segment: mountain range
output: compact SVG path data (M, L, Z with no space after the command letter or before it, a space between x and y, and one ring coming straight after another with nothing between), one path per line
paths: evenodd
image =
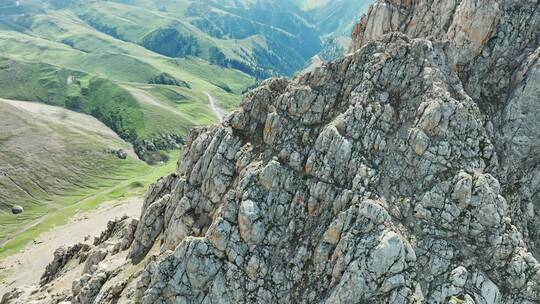
M0 48L5 68L0 75L11 80L0 82L3 87L1 97L26 100L36 100L91 114L113 129L124 139L134 144L141 157L150 158L145 142L168 136L183 136L190 127L210 122L213 118L206 108L206 93L212 93L223 108L229 110L238 105L240 94L257 80L273 75L291 75L306 66L312 57L323 50L323 40L348 36L353 22L343 24L334 20L355 20L349 14L360 15L365 5L363 1L318 2L276 1L166 1L132 0L128 1L28 0L21 1L1 0L0 5ZM159 104L164 103L175 110L158 114L166 121L181 120L175 124L160 124L149 118L160 110L147 103L133 90L142 90ZM101 92L101 98L109 98L112 90L116 92L116 110L101 107L95 96L89 97L84 94ZM205 115L191 115L195 109ZM101 91L105 82L108 92Z

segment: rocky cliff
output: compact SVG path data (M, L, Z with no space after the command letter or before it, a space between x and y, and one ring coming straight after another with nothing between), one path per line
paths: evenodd
M222 124L191 132L176 174L160 180L149 190L136 230L123 229L130 242L126 262L116 267L93 260L91 269L62 298L79 303L540 303L540 177L539 38L540 18L538 1L486 0L378 0L354 30L354 45L349 55L292 80L272 78L245 96L241 109L229 115ZM85 257L102 248L103 239L93 248L85 248ZM57 277L49 268L48 277Z

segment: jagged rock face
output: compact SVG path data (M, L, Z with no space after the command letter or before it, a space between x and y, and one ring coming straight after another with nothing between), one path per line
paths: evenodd
M513 209L503 195L505 186L497 178L506 172L498 155L501 139L490 117L470 95L452 56L458 56L463 62L483 44L487 33L481 32L482 37L471 42L473 50L441 40L412 39L398 33L377 37L349 56L289 82L284 79L269 80L247 96L240 111L230 115L222 125L193 132L176 175L162 182L169 189L146 205L142 220L150 233L138 242L147 245L133 247L131 254L135 261L140 260L161 234L162 254L147 265L140 279L136 298L143 303L177 303L188 301L212 303L261 302L324 302L329 303L374 302L409 303L416 301L441 303L453 298L479 303L532 303L540 300L540 265L532 254L534 239L524 239L521 232L522 223L515 223ZM452 18L461 22L471 22L462 10L472 8L462 3ZM530 104L538 90L538 82L533 82L524 96ZM400 10L412 8L420 3L403 2ZM489 7L483 18L496 18ZM364 31L368 33L370 21L369 16Z
M144 212L141 222L159 222L152 236L162 233L163 254L145 268L139 283L137 297L142 303L219 302L324 302L328 303L371 302L409 303L416 300L439 304L454 296L471 299L478 303L523 302L540 300L540 265L530 252L510 216L508 203L501 194L501 183L495 178L500 168L494 142L479 107L463 88L460 80L449 65L443 44L421 39L412 40L400 34L392 34L377 42L371 42L352 55L289 82L284 79L269 80L247 96L241 110L229 116L224 124L193 133L173 182L172 191L153 199ZM145 238L145 247L132 248L132 256L139 257L155 243Z
M534 52L539 46L540 24L537 0L438 0L434 1L418 0L387 0L378 2L371 6L368 14L356 29L352 50L356 50L370 41L377 40L387 33L397 31L404 33L413 38L428 38L435 41L447 41L448 45L445 49L449 66L458 74L466 91L487 114L492 115L506 105L511 94L523 80L523 76L539 55Z
M176 173L159 181L149 191L128 257L135 263L144 263L144 269L136 278L134 292L103 290L92 298L107 303L119 298L138 303L450 303L540 303L539 231L538 165L539 118L538 111L538 1L490 1L474 0L404 1L378 1L355 30L354 53L294 79L270 79L247 95L240 110L229 115L221 125L192 131ZM80 279L89 287L102 285L119 270L109 270L104 277L99 270ZM149 254L158 246L160 254Z
M83 243L58 248L54 253L54 259L47 267L40 281L41 288L47 289L51 283L65 275L77 271L73 266L82 265L82 276L73 282L70 292L48 295L38 295L36 300L33 296L38 290L33 291L30 295L25 295L25 291L14 290L6 295L6 303L16 304L21 303L63 303L67 300L74 304L94 303L100 292L103 285L122 269L109 269L107 264L102 262L109 256L113 256L130 248L135 236L135 232L138 225L138 220L124 216L124 217L109 221L106 230L98 237L94 239L93 244Z
M54 253L54 257L52 262L48 264L40 280L40 284L45 285L51 282L63 274L64 267L73 259L78 259L81 263L85 261L87 256L88 252L92 248L87 244L79 243L74 245L61 247L56 249Z
M152 235L163 234L163 255L148 265L140 280L137 297L144 303L193 301L198 302L325 302L329 303L370 302L410 303L416 301L439 303L455 298L477 303L527 303L540 301L540 265L532 253L538 254L538 169L539 113L535 106L538 101L538 3L534 1L378 1L357 28L354 54L289 82L283 79L269 80L247 97L240 111L230 116L224 124L191 135L172 191L155 200L143 215L161 223ZM146 241L145 253L155 243ZM131 253L138 258L141 247ZM386 32L401 31L405 36Z
M389 0L376 2L356 28L352 50L356 50L370 41L381 39L383 35L392 31L398 31L415 38L422 37L445 42L445 52L450 68L457 73L467 94L472 97L486 117L487 129L493 139L500 163L495 175L502 184L502 192L509 203L512 218L523 234L527 243L536 256L540 257L540 204L539 188L540 170L540 111L538 105L540 98L539 86L540 20L538 1L534 0L528 1L503 0L491 1L470 0L406 1Z

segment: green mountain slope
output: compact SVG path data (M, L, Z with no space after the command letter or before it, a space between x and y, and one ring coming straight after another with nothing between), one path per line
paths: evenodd
M184 115L174 107L165 107L166 100L162 100L164 104L141 101L136 96L126 85L122 85L106 79L42 63L30 63L0 58L0 91L3 98L33 101L38 101L48 104L62 107L93 116L110 128L123 139L134 144L135 148L139 149L144 142L165 134L174 135L178 137L186 135L190 128L199 125L198 121ZM153 156L148 153L137 153L146 160L150 160ZM170 148L163 145L164 149Z
M254 79L241 72L211 64L199 58L170 58L151 51L137 44L120 40L99 31L89 25L70 10L56 8L46 2L26 1L16 8L21 14L0 10L0 53L3 57L0 61L0 97L36 101L57 105L92 115L114 130L124 139L132 143L141 157L149 161L159 161L163 150L174 149L191 127L212 123L216 119L208 108L207 92L215 96L223 108L231 110L239 103L241 91L254 84ZM147 93L144 98L130 90L131 87L138 87ZM199 115L193 115L195 109L199 110Z
M195 56L216 64L237 69L260 78L265 78L271 75L281 74L290 75L302 67L308 59L320 50L321 42L314 27L301 16L301 10L288 1L221 1L205 0L163 1L132 0L128 1L101 1L97 2L73 1L68 7L83 20L96 29L119 39L135 43L153 51L169 57Z
M57 107L34 102L28 102L0 99L0 258L16 252L33 240L41 233L64 223L75 214L93 209L103 202L144 195L149 185L159 178L174 172L179 151L169 153L170 162L156 166L150 166L137 159L129 144L123 141L110 129L93 117ZM15 215L10 211L12 205L21 205L24 209L23 213ZM121 159L118 155L118 149L122 149L128 153L127 159Z
M135 158L134 152L125 160L120 159L115 152L119 149L130 151L131 147L117 136L114 132L92 117L52 106L36 103L0 99L0 190L0 241L25 225L50 211L61 207L66 196L80 196L136 176L147 171L149 167ZM10 209L14 205L24 206L25 212L18 216L12 216Z
M361 15L366 12L368 7L374 1L370 0L295 0L307 13L309 19L315 26L321 35L325 36L329 35L335 37L350 37L353 26L357 23Z

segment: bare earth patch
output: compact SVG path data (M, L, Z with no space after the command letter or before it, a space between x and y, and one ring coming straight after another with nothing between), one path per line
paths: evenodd
M2 281L0 283L0 296L14 288L19 288L24 289L38 284L41 276L47 264L53 260L53 252L59 247L67 245L71 245L83 241L88 235L92 238L99 235L102 231L106 229L108 221L126 215L131 217L138 218L140 214L142 206L142 198L130 198L106 203L96 210L86 213L79 214L75 217L67 224L53 229L43 234L36 240L19 253L6 258L0 261L0 277Z

